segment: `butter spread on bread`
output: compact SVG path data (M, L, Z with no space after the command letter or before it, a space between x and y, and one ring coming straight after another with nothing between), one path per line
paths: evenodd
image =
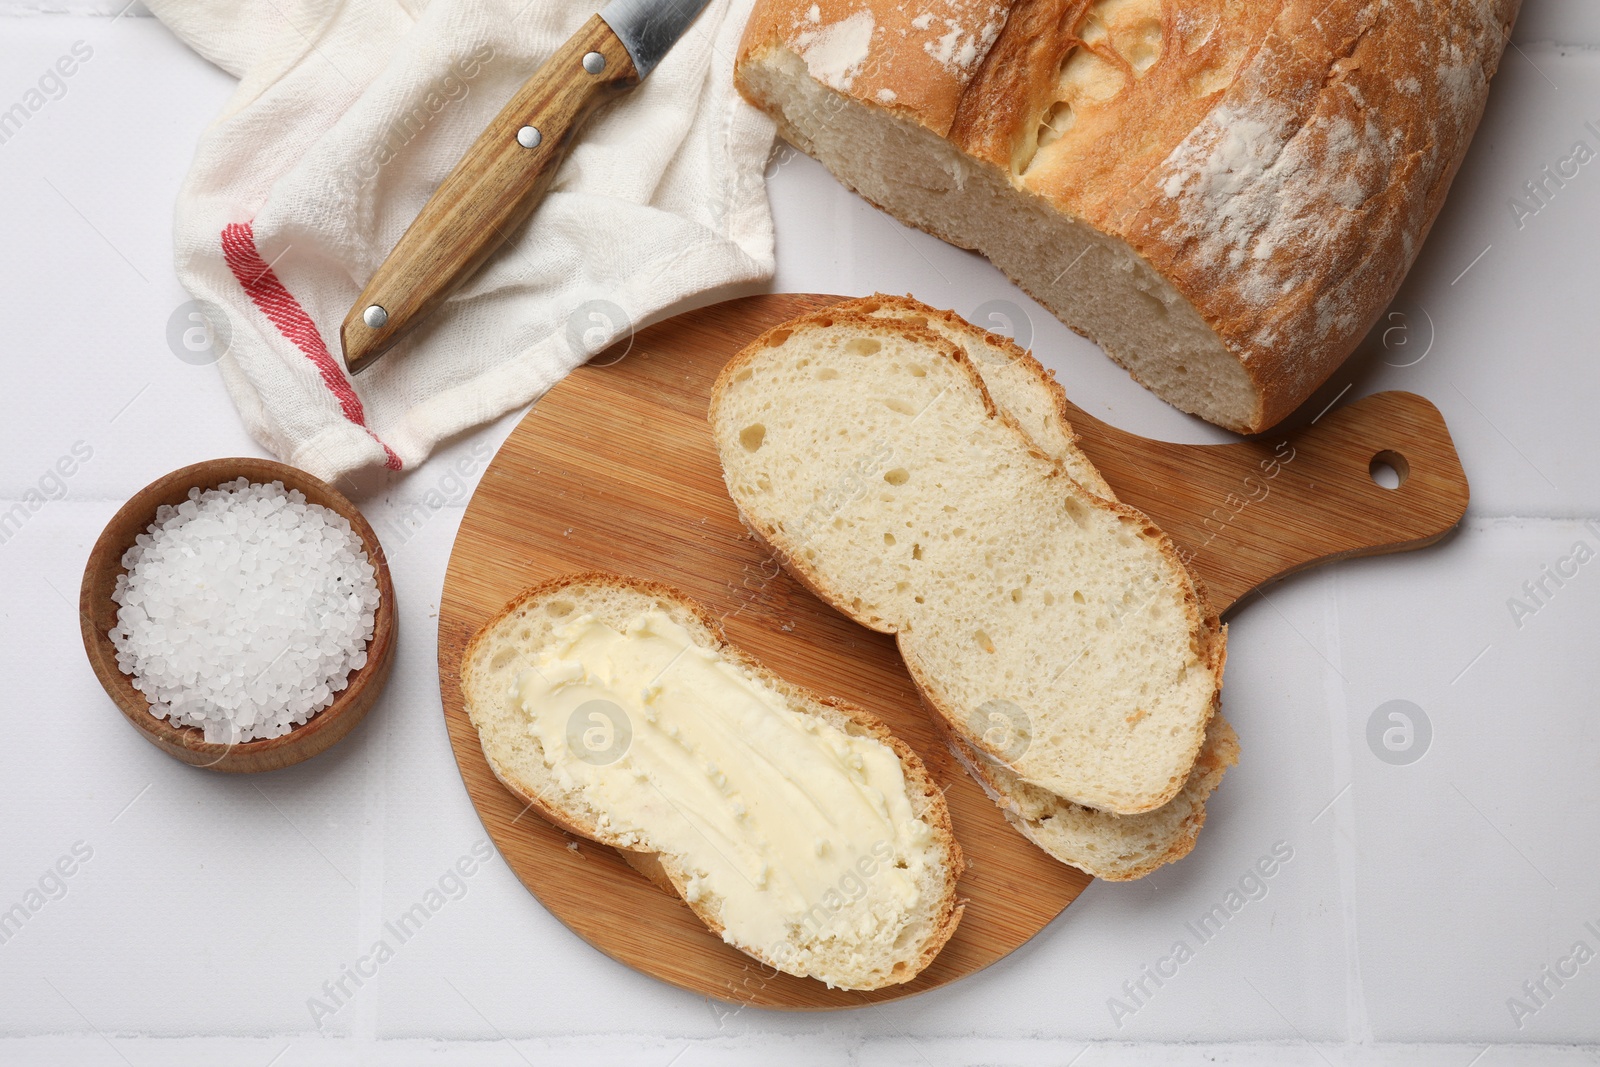
M688 858L687 900L720 897L725 934L736 940L767 946L788 939L791 924L813 924L820 933L833 921L888 925L917 904L919 868L931 837L930 827L913 814L897 754L875 738L850 735L816 716L792 710L782 696L745 674L657 609L645 609L616 628L586 613L555 628L552 641L518 678L515 697L562 787L581 789L604 813L602 826L625 841L643 841ZM844 885L853 897L848 915L828 917L819 906L826 896L840 897ZM910 858L906 868L893 865L897 854Z

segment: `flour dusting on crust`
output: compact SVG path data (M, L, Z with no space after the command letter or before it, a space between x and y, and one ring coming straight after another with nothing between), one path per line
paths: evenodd
M1244 106L1226 104L1215 109L1166 161L1167 175L1161 190L1175 201L1196 243L1198 262L1227 272L1237 295L1248 304L1264 310L1309 279L1309 269L1326 262L1353 236L1353 229L1373 222L1360 208L1379 191L1391 170L1393 142L1375 116L1357 110L1358 123L1346 114L1314 115L1300 125L1293 109L1280 102L1267 100ZM1317 327L1322 331L1349 330L1358 307L1332 300L1318 303ZM1269 332L1259 333L1238 354L1245 360L1278 339ZM1296 249L1293 256L1275 255L1284 246Z
M794 37L795 48L806 62L808 72L820 82L838 90L849 90L867 60L875 25L874 15L870 9L862 9L839 22L818 29L802 31ZM819 9L813 4L812 13Z
M1424 115L1395 117L1373 104L1354 73L1360 64L1334 53L1319 96L1305 109L1258 89L1273 84L1274 60L1259 58L1227 100L1215 107L1162 164L1158 189L1176 204L1178 224L1170 235L1188 242L1195 266L1226 279L1226 289L1243 304L1253 325L1229 344L1243 362L1271 355L1292 378L1309 374L1309 363L1283 357L1318 337L1359 335L1371 310L1357 287L1368 279L1361 269L1371 251L1395 240L1409 264L1426 215L1383 195L1405 165L1433 144L1452 143L1469 128L1486 93L1485 55L1497 54L1482 41L1494 30L1491 22L1448 28L1478 46L1464 49L1458 41L1438 39L1419 44L1419 67L1434 69L1432 106ZM1294 330L1307 335L1293 343L1278 309L1308 289L1316 290ZM1367 84L1414 96L1424 89L1414 75ZM1355 21L1348 56L1377 22L1369 8Z
M911 26L918 31L935 33L933 39L922 42L922 49L951 74L969 74L989 52L1005 23L1006 8L981 2L974 5L954 5L951 13L956 17L938 16L924 12L911 21Z

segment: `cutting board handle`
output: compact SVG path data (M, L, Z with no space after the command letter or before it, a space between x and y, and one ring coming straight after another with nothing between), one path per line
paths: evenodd
M1337 559L1412 550L1437 542L1459 523L1470 498L1467 480L1442 415L1426 398L1406 392L1382 392L1325 413L1308 426L1225 445L1193 446L1150 441L1098 423L1080 428L1083 446L1122 499L1148 513L1178 543L1206 584L1215 608L1225 613L1253 590L1300 570ZM1388 464L1401 478L1397 488L1385 488L1374 481L1374 466Z

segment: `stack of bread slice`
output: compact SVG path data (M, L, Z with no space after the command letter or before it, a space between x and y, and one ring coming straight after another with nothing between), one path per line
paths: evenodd
M1137 878L1188 853L1205 818L1205 802L1237 755L1236 735L1217 713L1227 634L1170 540L1143 513L1121 503L1077 445L1059 386L1031 356L1006 340L913 300L879 296L838 304L770 330L730 361L715 386L709 414L729 491L751 531L769 543L790 573L840 611L873 630L894 634L912 677L958 755L1019 830L1061 861L1108 879Z

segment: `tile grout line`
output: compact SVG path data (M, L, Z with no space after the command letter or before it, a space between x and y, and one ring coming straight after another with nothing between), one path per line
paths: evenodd
M358 907L355 950L358 954L383 939L383 917L387 798L386 755L388 732L378 729L379 737L369 739L363 786L363 825L361 830ZM379 1051L378 1022L382 991L381 970L356 999L355 1018L352 1023L352 1037L364 1056ZM382 727L387 720L380 718L366 726L368 730Z
M1546 524L1600 522L1600 511L1569 514L1499 513L1468 514L1458 525L1459 530L1489 531L1504 523ZM399 498L385 502L381 498L363 499L362 512L370 517L383 514L385 508L402 510L420 505L426 506L422 498ZM70 494L47 500L47 505L108 505L120 507L127 500L127 496L85 496ZM12 505L28 503L21 495L10 495L11 490L0 490L0 513ZM439 514L448 511L465 513L470 500L447 502L433 512ZM23 492L35 487L24 487Z
M1119 1042L1106 1038L1088 1040L1071 1060L1058 1060L1060 1046L1087 1040L1055 1031L1027 1037L978 1031L967 1040L1003 1042L1039 1054L1026 1062L1050 1063L1068 1067L1081 1062L1090 1051L1115 1055L1120 1051L1163 1056L1160 1060L1141 1058L1135 1061L1140 1064L1199 1061L1171 1059L1186 1054L1208 1054L1234 1057L1223 1062L1282 1063L1286 1046L1307 1047L1314 1053L1346 1057L1343 1062L1361 1064L1399 1062L1370 1058L1373 1052L1414 1057L1435 1053L1427 1062L1449 1062L1459 1067L1487 1064L1489 1053L1538 1055L1549 1051L1551 1044L1527 1040L1481 1044L1458 1039L1411 1042L1385 1040L1363 1050L1348 1043L1324 1039L1310 1040L1291 1037L1190 1042L1173 1039ZM289 1067L283 1056L304 1031L287 1031L235 1036L213 1033L176 1036L118 1032L117 1039L136 1048L150 1047L157 1057L166 1049L217 1050L210 1059L184 1058L181 1063L219 1063L223 1057L261 1067ZM58 1053L51 1062L81 1062L87 1049L102 1050L106 1047L91 1030L0 1035L0 1053L10 1052L10 1044L31 1052L43 1049ZM428 1039L414 1037L386 1038L380 1052L399 1057L395 1062L414 1062L404 1057L412 1049L423 1057L415 1062L430 1062L451 1050L475 1055L476 1059L443 1060L447 1062L482 1062L484 1047L499 1045L503 1039L452 1037ZM622 1044L622 1054L657 1067L691 1067L686 1055L698 1043L717 1050L712 1038L690 1038L673 1060L661 1063L643 1058L660 1051L661 1035L627 1031L599 1036ZM597 1039L579 1047L571 1034L529 1035L511 1039L563 1052L576 1048L573 1060L590 1046L613 1052L603 1063L619 1062L615 1045L605 1046ZM821 1052L839 1051L841 1062L850 1049L874 1051L890 1045L903 1045L904 1039L886 1030L882 1035L851 1044L817 1045ZM956 1059L967 1045L960 1037L923 1038L937 1055L951 1054L945 1062L969 1062ZM1261 1000L1292 1028L1294 1024L1269 1000ZM1245 978L1246 983L1260 996L1260 985ZM275 1041L290 1041L272 1054ZM1248 1058L1251 1052L1270 1058ZM1561 1052L1576 1047L1556 1045ZM1581 1053L1591 1046L1576 1046ZM351 1060L360 1063L384 1061Z
M855 239L855 226L852 219L854 205L846 198L834 198L830 220L833 225L833 232L838 235L838 243L841 247L835 249L835 262L847 268L849 292L862 292L861 284L856 266L857 243Z
M1339 601L1341 584L1338 572L1331 568L1322 571L1324 647L1338 678L1324 674L1324 695L1328 704L1335 780L1346 783L1340 795L1352 794L1348 799L1332 804L1333 853L1339 882L1341 925L1345 967L1346 1039L1360 1045L1370 1045L1373 1039L1362 975L1356 893L1359 882L1359 847L1356 842L1354 764L1350 740L1349 685L1344 679Z

